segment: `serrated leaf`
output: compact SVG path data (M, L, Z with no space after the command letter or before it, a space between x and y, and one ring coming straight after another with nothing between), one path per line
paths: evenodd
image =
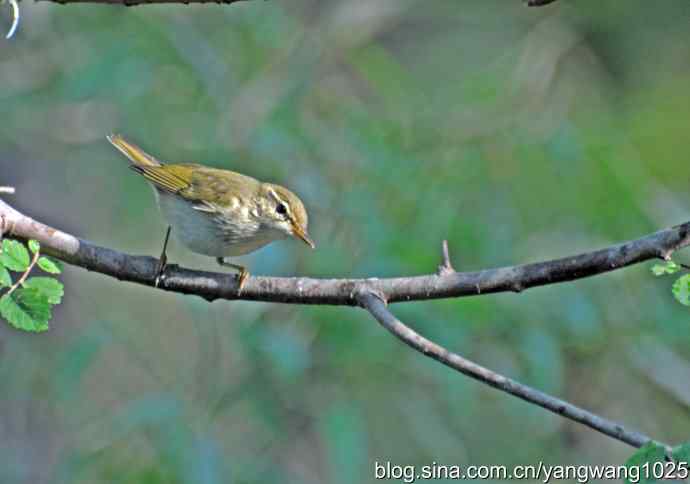
M44 271L53 274L60 274L62 271L60 264L53 260L43 256L40 256L37 262L38 266Z
M19 242L14 240L4 239L2 242L2 250L0 253L0 264L13 271L22 272L28 268L30 261L29 253L24 245Z
M3 287L8 287L12 285L12 281L11 276L8 270L2 266L0 266L0 288Z
M48 322L51 316L51 306L47 298L38 290L34 288L19 288L10 295L5 295L0 298L0 315L9 323L16 328L21 330L37 332L48 330Z
M636 467L636 472L630 471L627 476L638 476L639 480L635 479L634 481L626 477L625 482L632 484L649 484L657 482L652 473L642 472L641 466L646 463L665 462L665 448L656 442L650 441L633 454L625 463L626 468Z
M64 294L64 285L59 281L50 277L31 277L24 282L23 287L36 289L42 293L47 299L49 303L54 305L60 303Z
M32 253L35 254L39 252L40 250L40 243L37 241L32 239L28 241L28 246Z
M672 287L672 292L675 298L682 304L686 306L690 306L690 274L686 274L678 278L674 283Z
M673 274L681 270L681 266L673 261L668 261L662 264L655 264L651 269L652 273L656 276L660 276L668 274Z

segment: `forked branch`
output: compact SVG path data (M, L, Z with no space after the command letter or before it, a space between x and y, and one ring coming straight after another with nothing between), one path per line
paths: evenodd
M461 373L636 447L642 446L651 439L647 436L628 429L569 403L519 383L476 364L426 339L396 319L386 307L386 303L477 295L506 291L519 292L531 287L569 281L612 271L651 259L668 259L675 250L690 245L690 221L640 238L595 251L549 261L470 272L456 272L451 265L446 244L443 248L443 261L438 273L421 276L378 279L321 279L298 277L248 277L240 296L235 278L222 273L199 271L169 265L157 287L163 290L197 295L209 300L220 299L234 300L238 299L300 304L358 305L365 308L387 329L411 347ZM8 237L37 240L46 254L51 255L67 263L123 280L155 287L159 264L157 258L130 255L93 244L39 222L19 212L0 200L0 231Z

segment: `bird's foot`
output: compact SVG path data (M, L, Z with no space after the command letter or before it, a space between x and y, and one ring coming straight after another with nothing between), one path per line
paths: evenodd
M217 257L216 259L218 264L224 267L228 267L233 268L238 271L236 276L238 283L238 296L241 295L242 290L247 278L248 278L249 274L248 270L243 266L231 263L227 261L222 257Z
M249 272L245 269L247 268L243 268L237 273L236 277L238 282L238 296L241 295L242 290L247 278L248 278L249 274Z
M159 260L157 272L155 280L155 286L157 289L165 278L165 271L168 265L167 262L167 257L164 252Z

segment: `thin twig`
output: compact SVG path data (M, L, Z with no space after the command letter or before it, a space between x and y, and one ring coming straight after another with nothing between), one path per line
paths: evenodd
M19 24L20 14L19 6L17 0L8 0L12 13L13 19L11 27L6 35L6 39L10 39L16 31Z
M531 403L538 405L552 412L589 427L613 438L639 448L653 439L639 432L627 429L620 424L613 422L567 402L534 389L479 365L427 339L400 321L387 309L385 301L377 294L363 287L358 293L357 299L361 306L370 312L373 317L390 332L410 347L439 362L472 378ZM668 445L662 444L669 449Z
M443 240L442 245L442 264L438 266L438 275L444 275L456 272L452 265L450 260L448 244L447 240Z
M19 279L9 288L5 296L9 296L20 286L25 282L29 274L32 270L36 264L38 260L41 252L37 250L34 254L29 266Z

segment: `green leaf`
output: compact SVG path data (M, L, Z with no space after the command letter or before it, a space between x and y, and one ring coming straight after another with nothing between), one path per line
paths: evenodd
M28 245L30 250L34 254L38 253L40 250L40 243L37 241L32 239L28 241Z
M40 256L37 262L38 266L44 271L53 274L60 274L62 271L61 265L58 262L43 256Z
M663 264L655 264L651 269L652 273L656 276L660 276L668 274L673 274L681 270L681 266L673 261L668 261Z
M9 323L16 328L21 330L38 332L47 330L49 321L51 316L51 306L46 296L41 293L38 289L32 288L19 288L10 295L5 295L0 298L0 315Z
M3 287L8 287L12 285L12 280L9 271L4 267L0 265L0 288Z
M18 272L24 271L28 268L30 261L29 253L24 245L19 242L14 240L4 239L2 242L2 249L0 253L0 264L1 264L8 269Z
M23 287L36 289L45 296L50 304L59 304L61 301L64 294L64 285L59 281L50 277L32 277L24 282Z
M686 306L690 306L690 274L686 274L678 278L674 283L672 287L672 292L675 298L682 304Z
M641 466L646 463L665 462L665 450L663 446L655 442L651 441L642 447L626 461L625 465L629 470L625 480L626 483L635 484L644 484L657 482L653 472L644 472ZM635 476L635 480L630 478Z
M672 454L673 460L677 462L681 462L690 463L690 442L686 442L677 446L672 449Z

